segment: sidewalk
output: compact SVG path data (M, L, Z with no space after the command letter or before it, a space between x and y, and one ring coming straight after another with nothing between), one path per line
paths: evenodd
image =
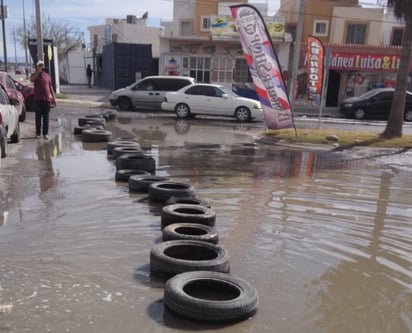
M96 87L88 88L87 85L61 85L60 90L65 97L64 99L58 99L56 103L66 105L83 105L91 107L97 107L113 109L109 101L109 97L112 90L104 88ZM307 105L305 100L296 100L294 108L294 115L298 116L319 117L319 108L311 107ZM325 107L322 111L322 117L328 117L335 118L340 117L337 107Z

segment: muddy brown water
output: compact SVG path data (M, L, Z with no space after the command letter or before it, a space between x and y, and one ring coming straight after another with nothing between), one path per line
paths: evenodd
M156 174L193 185L198 197L207 199L216 213L216 224L221 244L230 255L231 273L253 283L259 294L259 310L253 317L239 323L222 325L195 323L176 317L164 309L162 301L164 282L149 274L149 253L154 244L161 241L160 206L149 202L146 195L129 193L126 183L115 183L113 161L107 158L105 144L83 143L72 135L73 120L67 120L66 127L49 142L38 141L22 152L19 167L2 167L2 218L0 225L0 326L0 332L181 332L412 332L412 184L411 169L398 155L369 153L370 157L353 153L297 150L254 141L254 128L229 122L177 122L173 119L136 119L123 117L107 126L116 137L136 137L144 149L156 159Z

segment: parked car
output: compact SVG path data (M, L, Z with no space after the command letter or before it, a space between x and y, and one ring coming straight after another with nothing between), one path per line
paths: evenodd
M244 122L254 120L263 120L263 115L262 106L260 102L250 98L240 97L230 90L221 85L200 83L188 86L181 89L176 92L172 92L166 93L165 99L161 106L165 110L175 112L178 118L184 119L190 116L199 115L227 116L234 117L239 121Z
M20 122L24 122L26 118L26 107L25 107L23 94L18 90L15 84L15 82L11 75L6 72L4 72L0 71L0 83L5 89L10 99L17 101L18 103L14 102L19 114L19 120Z
M17 90L19 90L22 94L24 98L24 102L26 109L26 111L34 111L34 90L33 86L29 85L25 85L20 82L19 81L14 79L14 82L16 86Z
M392 103L394 92L394 88L377 88L369 91L357 97L351 97L342 101L339 106L339 112L345 116L352 118L359 119L369 118L370 119L387 119L389 115ZM412 121L412 93L407 90L406 98L404 116L404 121Z
M119 89L111 93L109 99L112 106L118 106L120 110L128 110L132 108L139 109L143 109L160 110L166 92L176 91L185 86L195 83L195 79L190 77L180 76L148 76L137 82L124 88Z
M15 100L11 100L3 86L0 85L0 154L1 158L6 157L7 153L7 148L9 139L13 143L18 143L20 138L19 115L15 105L18 102Z

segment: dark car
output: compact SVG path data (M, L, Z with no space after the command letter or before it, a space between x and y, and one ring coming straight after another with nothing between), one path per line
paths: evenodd
M358 119L387 119L389 115L392 103L394 92L394 88L380 88L371 90L357 97L351 97L344 100L339 106L339 112L347 117ZM404 117L404 121L412 121L412 92L407 91L405 106Z

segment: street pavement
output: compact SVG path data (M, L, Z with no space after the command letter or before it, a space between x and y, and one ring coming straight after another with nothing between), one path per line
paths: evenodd
M82 105L90 107L113 108L110 104L109 100L109 96L112 90L98 87L92 87L90 88L86 85L60 85L60 91L64 98L58 98L56 103L66 105ZM311 107L307 105L305 100L296 100L294 107L294 115L298 116L319 117L319 108ZM336 107L325 107L322 111L322 117L328 117L335 118L340 117Z

